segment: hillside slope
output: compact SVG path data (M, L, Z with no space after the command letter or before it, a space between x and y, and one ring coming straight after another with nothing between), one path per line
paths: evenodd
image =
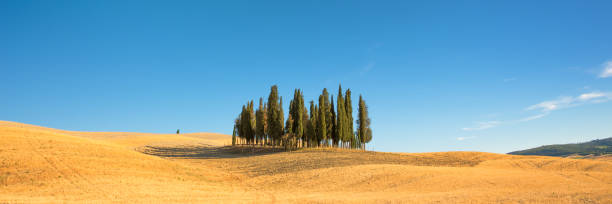
M553 156L564 156L562 157L573 155L599 155L612 154L612 138L608 138L599 140L594 140L589 142L574 144L547 145L535 148L524 150L511 152L507 154L520 155L530 155Z
M548 157L531 157L475 152L449 152L406 154L333 149L308 149L291 152L277 152L268 148L234 147L220 147L230 136L204 133L192 135L129 133L89 133L58 130L16 123L0 122L0 203L79 203L84 201L110 203L200 203L204 202L221 203L310 203L314 202L337 203L381 203L396 202L421 203L612 203L612 162Z
M196 184L202 189L207 189L207 195L218 196L229 190L223 183L224 179L228 177L226 172L213 169L202 169L186 166L182 164L157 157L143 154L135 151L131 147L135 142L150 139L154 143L159 143L158 135L139 134L131 136L127 135L122 139L93 139L82 136L90 133L83 133L72 135L67 131L31 126L0 122L0 203L5 201L21 203L39 202L46 203L50 202L105 201L137 201L155 195L158 201L163 201L167 198L172 198L177 195L188 196L187 192L179 189L187 189ZM188 139L178 138L182 142ZM104 133L91 133L95 135ZM120 133L107 134L116 135Z

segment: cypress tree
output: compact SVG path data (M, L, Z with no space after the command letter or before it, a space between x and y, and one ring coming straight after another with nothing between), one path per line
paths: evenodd
M318 125L319 125L317 129L319 131L317 139L318 142L324 144L327 139L327 117L328 113L327 108L325 104L324 94L319 97L319 112Z
M282 117L281 108L279 102L278 89L276 85L272 85L270 94L268 98L268 102L267 113L268 117L267 119L268 131L267 135L271 138L273 144L275 144L281 136L283 131L283 125L280 121L282 120L281 115Z
M337 127L336 114L334 109L334 105L333 94L331 97L330 110L331 116L330 120L329 120L331 124L331 128L329 131L330 134L331 132L332 145L337 148L339 139L338 138Z
M293 129L293 125L294 121L292 115L289 115L287 120L286 123L285 130L285 134L282 141L284 147L287 149L292 145L292 142L294 138L294 135L292 131Z
M280 98L279 109L280 115L278 124L279 123L280 125L281 135L278 136L282 136L282 130L284 130L284 122L285 124L284 115L284 111L282 106L283 104L282 95ZM278 144L280 145L280 141L281 137L278 137L277 142L279 142Z
M357 121L358 127L358 133L360 141L361 144L363 149L365 149L365 144L371 141L372 137L372 132L370 128L370 119L368 115L367 105L366 104L361 95L360 94L359 101L359 108L358 112L359 116Z
M236 118L234 122L233 132L232 137L232 146L235 146L236 144L237 128L238 130L239 124L239 118Z
M307 140L307 136L309 129L310 120L309 115L305 106L305 105L302 105L302 115L303 119L302 118L303 125L302 125L304 128L302 136L302 147L306 147ZM303 95L302 97L302 104L303 104Z
M311 124L310 125L310 134L308 140L309 146L311 146L311 147L315 146L315 142L317 137L318 131L318 109L316 105L314 105L314 101L312 100L311 99L310 106L310 120Z
M373 136L372 135L372 129L369 127L368 127L366 132L365 139L364 143L363 144L364 147L363 147L365 150L365 144L370 142L371 141Z
M333 106L333 103L330 103L329 94L326 88L324 88L322 94L325 107L323 109L325 113L326 130L326 134L324 138L324 143L327 147L329 144L329 140L332 139L333 133L333 127L332 116L331 110Z
M263 111L262 109L263 115L263 136L262 140L263 145L266 145L267 142L269 137L268 132L268 107L267 102L264 102Z
M256 119L254 111L254 105L253 100L251 100L248 106L249 131L249 135L251 144L255 144L256 134Z
M244 107L243 105L243 110L241 112L238 116L235 122L235 126L237 133L237 143L240 143L242 140L244 136L243 129L241 121L243 116L244 111Z
M353 148L355 148L355 142L356 144L353 125L354 119L353 121L352 110L351 93L350 89L347 89L346 92L345 107L346 113L345 117L346 121L345 125L346 130L345 135L350 140L352 149Z
M304 120L304 115L305 111L303 96L301 92L301 90L297 89L294 92L294 98L291 100L290 105L290 109L289 113L292 118L292 125L291 132L296 139L302 139L302 138L304 134L305 125Z
M342 89L340 84L339 87L337 99L337 117L336 130L339 140L342 145L340 146L345 146L342 144L346 141L345 132L346 134L345 127L345 116L346 112L344 106L345 106L343 94L342 96Z
M314 137L316 130L315 131L316 127L315 125L316 123L316 116L315 118L316 113L315 112L314 101L311 100L310 103L309 114L310 112L309 119L307 125L305 137L306 142L308 147L312 147L312 141Z
M246 124L247 124L246 120L246 116L247 110L246 112L246 108L243 104L240 118L240 122L239 133L241 141L241 144L243 139L247 140L247 131Z
M320 117L320 109L318 105L315 105L314 112L315 115L314 115L316 119L314 124L313 124L315 128L315 134L313 138L312 137L313 143L313 145L318 147L320 143L319 142L320 135L321 131L320 126L321 128L320 122L321 124Z
M266 124L265 117L265 110L263 102L263 98L260 98L259 102L259 106L257 110L256 111L256 143L262 144L264 140L265 136L265 128Z
M243 110L240 117L240 125L241 125L240 129L241 129L240 133L242 137L246 140L247 144L251 144L254 140L255 134L255 118L253 110L253 102L251 101L247 103L245 107L243 104Z

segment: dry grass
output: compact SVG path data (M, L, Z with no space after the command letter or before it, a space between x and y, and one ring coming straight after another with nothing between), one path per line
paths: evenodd
M222 147L232 140L226 135L204 133L190 134L100 133L65 131L17 123L0 121L0 203L65 203L89 201L95 202L182 203L215 202L219 203L270 202L284 203L289 202L353 203L388 202L413 203L612 203L612 163L607 157L603 159L570 159L546 157L517 156L475 152L452 152L405 154L329 149L313 149L285 152L270 148Z

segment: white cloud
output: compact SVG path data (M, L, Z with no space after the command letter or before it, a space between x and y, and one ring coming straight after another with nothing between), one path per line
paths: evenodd
M588 93L582 94L578 97L580 100L587 101L593 99L604 97L607 95L605 93L597 92L591 92L593 93Z
M561 97L557 100L545 101L539 103L528 107L527 106L526 110L531 111L537 111L534 115L523 118L517 120L499 121L477 122L475 127L461 128L465 131L470 131L483 130L503 125L530 121L542 118L548 115L553 111L567 108L579 106L587 104L591 104L607 102L612 100L612 92L596 92L583 93L575 97ZM461 139L457 138L458 140L462 140L466 138Z
M524 122L538 119L544 117L548 115L548 113L543 113L539 114L523 118L518 120L518 122Z
M545 101L531 106L526 109L529 110L536 110L538 109L542 111L551 111L559 109L569 105L570 104L575 100L571 97L560 97L562 98L556 100L550 101Z
M469 139L473 139L477 137L475 136L470 136L466 137L457 137L456 140L461 141Z
M543 112L548 112L561 109L592 103L598 103L605 102L612 99L612 93L598 92L591 92L589 93L585 93L580 95L576 97L562 97L556 100L542 102L528 107L526 110L539 110Z
M491 128L498 126L501 122L497 121L488 121L484 122L477 122L475 127L463 128L462 129L462 130L467 131L483 130Z
M603 67L604 67L602 71L599 76L601 78L603 78L612 77L612 61L608 61L604 63Z
M360 74L361 75L363 75L370 71L376 64L375 62L369 62L368 64L361 69Z

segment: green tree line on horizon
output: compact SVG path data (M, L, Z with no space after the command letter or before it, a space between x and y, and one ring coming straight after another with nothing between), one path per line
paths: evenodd
M234 122L232 138L232 145L244 144L249 145L259 145L282 146L288 149L294 149L308 147L333 147L359 149L365 149L365 145L372 140L371 122L368 113L368 107L360 94L359 99L356 123L358 127L354 129L354 123L350 89L345 90L344 95L340 84L336 101L334 105L334 96L330 97L328 91L324 87L316 105L314 100L310 101L307 109L301 89L295 89L293 98L289 104L289 113L285 121L282 98L278 94L278 87L274 84L265 103L263 98L259 98L259 105L256 110L252 99L242 106L242 110Z

